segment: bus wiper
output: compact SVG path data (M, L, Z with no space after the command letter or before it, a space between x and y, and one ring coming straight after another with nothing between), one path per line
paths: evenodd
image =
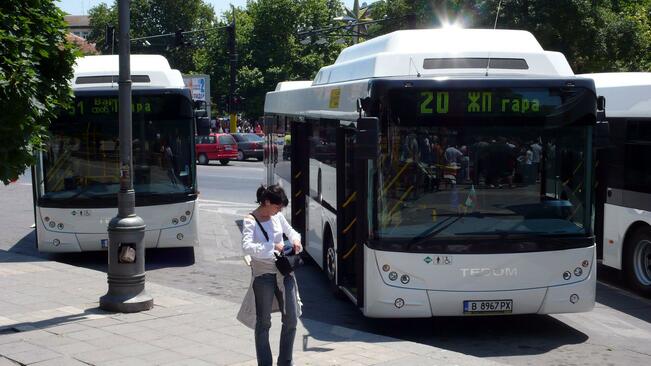
M501 239L507 239L516 237L521 238L539 238L552 239L559 234L557 234L546 232L536 232L532 231L524 232L517 232L502 230L493 230L495 231L477 232L456 233L453 235L460 236L470 236L491 237L495 237Z
M407 252L414 245L419 243L426 239L432 238L436 236L444 230L451 226L464 217L465 216L449 216L440 222L434 225L423 232L414 237L406 246Z

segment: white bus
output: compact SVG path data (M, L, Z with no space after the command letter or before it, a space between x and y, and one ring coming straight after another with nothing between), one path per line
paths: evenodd
M344 49L334 64L321 69L313 81L283 82L265 97L265 125L267 134L291 134L288 159L267 162L269 183L280 183L291 195L288 219L303 234L306 251L325 271L335 291L345 294L367 317L422 317L488 314L561 313L590 311L594 306L596 285L595 242L592 227L592 185L593 177L592 130L596 122L597 102L593 80L575 77L562 53L544 51L532 35L523 31L429 29L396 32Z
M106 250L108 243L107 225L116 214L119 184L118 91L118 56L89 56L78 59L73 78L74 103L71 109L60 113L57 119L49 127L50 138L45 149L37 155L37 162L32 171L38 251L46 252L73 252ZM171 69L166 59L157 55L132 55L131 59L132 85L134 186L137 213L146 223L144 242L146 248L179 247L193 247L198 241L196 211L197 188L195 167L193 102L179 71Z
M609 129L609 139L607 147L597 150L598 165L596 171L597 182L595 230L597 234L598 255L604 265L623 271L627 282L643 294L651 295L651 73L604 73L584 75L594 80L598 94L606 98L606 119Z

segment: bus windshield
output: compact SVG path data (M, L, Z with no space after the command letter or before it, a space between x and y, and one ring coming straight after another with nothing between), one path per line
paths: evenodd
M116 197L119 187L119 147L117 94L99 95L77 94L73 108L68 111L63 111L50 127L50 138L42 157L43 180L40 195L41 201L70 203ZM179 94L138 95L134 93L132 106L133 162L134 187L137 197L194 193L193 150L192 107L189 99Z
M594 113L582 99L594 100L594 94L585 89L566 97L560 91L548 89L521 89L513 90L435 92L419 90L407 92L403 90L390 93L382 118L381 153L378 163L377 216L374 233L377 239L404 239L408 242L479 238L513 238L521 236L564 236L591 235L591 168L590 139ZM528 111L522 112L526 100ZM512 105L515 99L520 105Z

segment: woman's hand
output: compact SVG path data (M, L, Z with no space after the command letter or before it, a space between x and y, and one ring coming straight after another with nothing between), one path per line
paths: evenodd
M300 253L303 249L302 245L301 245L300 241L297 240L293 242L294 252L296 254Z
M274 244L274 249L279 252L282 253L284 248L284 244L283 242L279 242Z

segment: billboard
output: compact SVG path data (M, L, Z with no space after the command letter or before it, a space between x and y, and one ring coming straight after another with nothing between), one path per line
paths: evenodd
M207 106L206 107L209 118L210 116L210 79L209 75L201 74L195 74L193 75L183 75L183 79L186 87L190 89L193 100L198 100L205 101Z

